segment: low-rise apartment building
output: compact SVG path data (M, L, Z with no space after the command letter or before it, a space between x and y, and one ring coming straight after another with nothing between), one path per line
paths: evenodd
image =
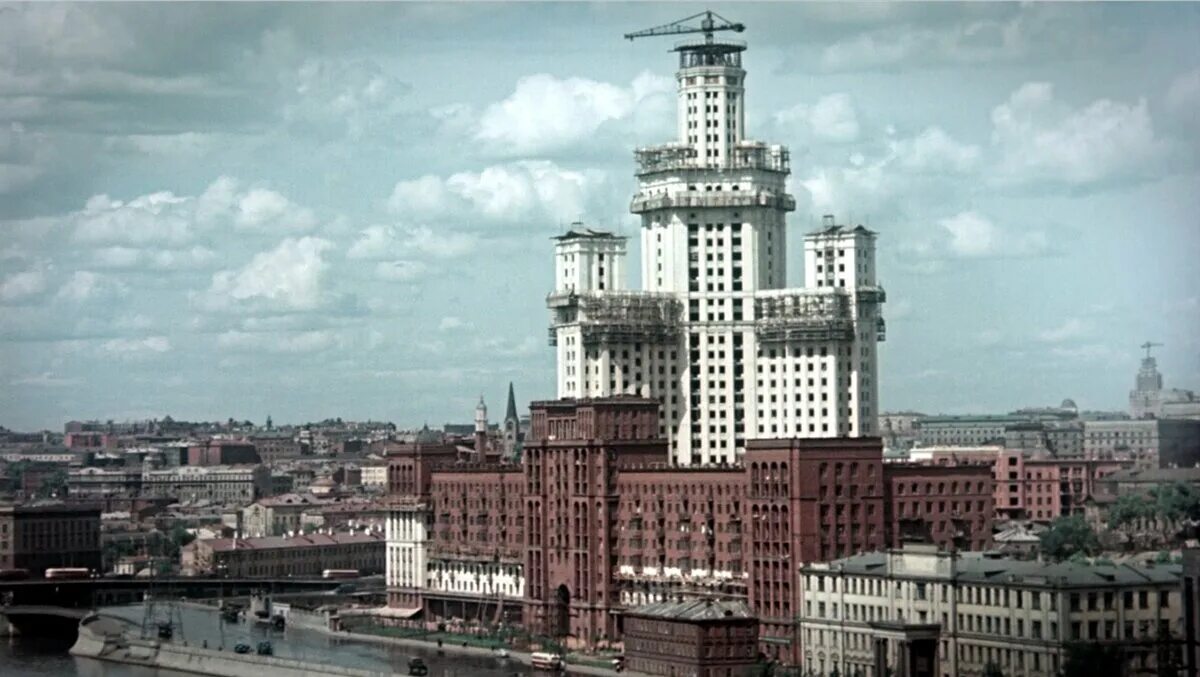
M624 611L624 643L627 668L633 672L656 675L687 675L697 677L747 677L756 671L758 659L757 620L745 602L732 600L725 601L704 598L675 602L662 602Z
M253 577L320 576L325 569L354 569L365 575L383 573L385 566L385 536L380 532L317 534L289 537L197 539L181 550L181 569L185 575L223 574L232 577Z
M219 503L251 503L261 496L268 495L270 488L270 470L264 465L235 465L231 466L183 466L158 470L145 470L142 479L142 495L146 497L167 497L182 502L194 502L204 500Z
M982 675L989 663L1011 677L1058 674L1072 643L1116 644L1124 651L1127 675L1154 674L1162 651L1179 652L1183 639L1180 565L1145 566L1014 560L980 553L949 554L928 546L908 546L900 550L862 554L825 563L810 564L800 569L802 604L800 617L805 669L820 674L872 674L875 662L874 626L883 623L937 630L938 675Z
M69 470L67 484L69 495L74 498L99 499L114 497L134 497L140 495L142 486L142 469L138 467L118 467L114 468L86 467Z
M101 567L100 507L96 504L47 502L21 505L0 505L0 569L25 569L35 576L41 576L45 569L61 567L84 567L98 572Z
M1084 453L1087 458L1133 458L1139 467L1191 467L1200 463L1200 420L1170 419L1140 419L1133 420L1085 421L1083 435Z

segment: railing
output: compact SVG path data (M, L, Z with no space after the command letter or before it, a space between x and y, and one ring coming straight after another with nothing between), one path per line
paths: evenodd
M663 171L715 169L756 170L790 174L790 152L783 146L771 146L755 142L746 142L732 148L730 154L718 162L702 161L698 156L694 147L677 144L670 144L640 148L635 150L635 159L638 165L638 176Z
M637 213L659 209L679 208L732 207L765 207L788 211L795 211L795 198L789 194L766 191L710 191L712 192L677 194L673 195L656 195L632 198L630 212Z

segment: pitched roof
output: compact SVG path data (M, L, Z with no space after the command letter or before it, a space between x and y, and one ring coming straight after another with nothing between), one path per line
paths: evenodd
M510 381L509 385L505 421L512 420L518 420L519 422L514 394L513 383Z

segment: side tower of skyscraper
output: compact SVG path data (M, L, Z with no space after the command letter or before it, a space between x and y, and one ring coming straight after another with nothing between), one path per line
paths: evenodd
M875 279L875 234L861 226L846 228L827 215L820 229L804 237L805 287L787 289L787 215L796 205L786 188L790 154L784 146L749 140L745 135L744 42L706 37L677 43L678 137L674 142L636 150L638 186L630 210L641 217L641 291L627 290L623 278L626 238L577 225L555 240L555 288L547 300L552 315L550 341L557 349L557 393L560 398L603 397L622 394L649 396L661 400L660 433L669 439L673 460L682 465L705 465L737 461L753 438L866 436L878 434L877 342L883 339L882 290Z

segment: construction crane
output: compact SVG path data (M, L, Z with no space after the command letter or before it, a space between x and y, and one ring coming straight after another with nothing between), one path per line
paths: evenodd
M732 22L711 11L705 11L674 22L646 29L624 34L625 38L631 41L636 38L697 33L704 33L706 45L714 42L713 33L719 31L726 31L743 32L745 28L744 24ZM703 17L699 26L688 25L685 23ZM714 19L720 20L719 25Z
M1146 350L1146 357L1147 359L1151 357L1150 352L1152 347L1160 347L1164 344L1153 342L1148 341L1143 343L1140 347Z

